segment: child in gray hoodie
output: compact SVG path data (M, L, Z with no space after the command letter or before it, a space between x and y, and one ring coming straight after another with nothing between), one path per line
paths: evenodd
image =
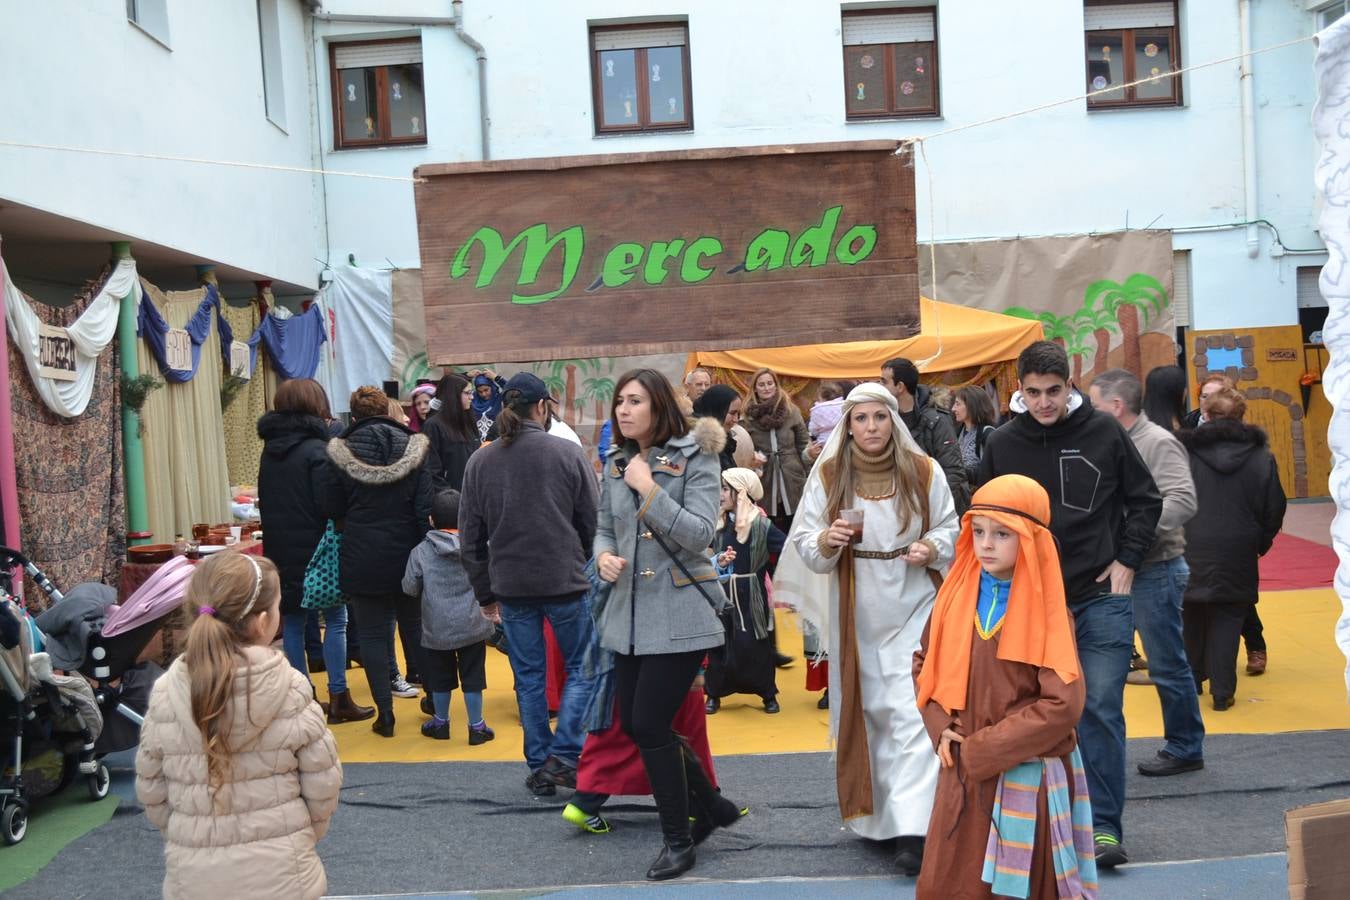
M447 489L437 492L432 505L432 523L436 530L430 531L410 555L402 582L404 593L421 599L424 682L430 695L433 717L422 725L422 734L431 739L450 740L449 714L450 694L457 686L463 691L468 723L469 745L479 745L496 737L483 719L483 691L486 687L485 669L486 639L495 629L476 599L461 559L460 537L457 528L460 500L459 491Z

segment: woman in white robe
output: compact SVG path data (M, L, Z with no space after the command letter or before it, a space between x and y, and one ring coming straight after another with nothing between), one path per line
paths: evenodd
M853 832L872 840L896 839L896 865L906 874L918 874L939 768L916 702L910 666L933 605L940 576L953 559L959 522L944 471L917 446L900 418L894 397L879 385L865 383L847 395L843 417L831 435L805 486L784 559L792 569L794 553L810 571L826 576L796 599L802 618L829 637L831 732L837 743L836 768L841 816ZM857 543L840 511L849 508L864 512L863 536Z

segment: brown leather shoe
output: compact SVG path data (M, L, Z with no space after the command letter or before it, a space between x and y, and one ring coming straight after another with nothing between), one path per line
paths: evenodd
M357 705L352 699L350 691L336 692L330 692L330 702L327 718L328 724L335 724L365 720L374 717L376 710L372 707L365 707Z
M1265 673L1267 666L1267 655L1266 651L1261 651L1253 650L1248 652L1247 657L1246 674L1253 676L1257 676Z

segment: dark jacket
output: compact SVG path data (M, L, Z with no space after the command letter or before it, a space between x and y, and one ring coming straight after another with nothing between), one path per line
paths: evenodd
M1097 577L1115 560L1137 572L1154 540L1156 525L1162 510L1162 498L1144 462L1123 427L1111 415L1097 411L1076 391L1067 417L1049 427L1043 426L1021 405L1020 394L1013 397L1016 416L987 437L980 465L981 483L1003 474L1022 474L1035 480L1048 490L1051 502L1050 530L1058 542L1068 602L1078 603L1110 592L1110 579L1097 582Z
M1281 527L1287 504L1275 460L1267 447L1267 436L1261 428L1232 420L1217 419L1176 435L1188 451L1199 511L1186 523L1186 559L1191 571L1184 603L1224 602L1257 602L1259 582L1258 558L1267 552Z
M459 521L463 560L480 605L499 601L515 604L565 603L579 600L591 585L584 571L595 535L598 501L595 472L580 446L549 435L539 423L527 419L509 447L499 438L470 457L464 476Z
M1182 420L1181 429L1192 429L1197 427L1201 424L1201 410L1195 409L1186 413Z
M257 433L264 443L258 474L259 509L263 533L263 553L277 566L281 588L281 612L292 614L301 611L304 572L324 531L329 516L324 507L330 500L335 482L327 454L329 428L321 418L293 413L268 412L257 421Z
M407 595L421 598L422 626L421 642L424 649L449 650L459 649L487 639L495 630L476 600L461 558L459 533L433 529L411 554L403 579L403 590Z
M436 488L451 488L461 490L464 471L469 458L480 446L475 436L467 441L456 437L438 416L434 416L423 424L421 433L426 436L430 444L427 465Z
M342 592L359 597L387 597L402 594L402 581L409 555L430 529L432 490L431 477L424 464L429 447L426 437L382 416L360 420L328 444L327 453L339 476L331 509L344 519L339 582Z
M902 413L901 417L918 445L943 468L959 515L967 509L970 503L971 488L968 484L966 470L962 461L955 423L951 414L931 404L931 390L920 384L916 390L915 405L909 413Z

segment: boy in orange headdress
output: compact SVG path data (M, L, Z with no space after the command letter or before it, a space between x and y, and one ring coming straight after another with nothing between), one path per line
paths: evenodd
M1007 475L990 480L976 492L963 520L952 569L939 593L913 666L917 700L928 732L942 763L917 892L918 898L1095 897L1097 885L1090 804L1074 730L1084 706L1085 696L1055 541L1049 530L1050 500L1044 488L1024 475Z

